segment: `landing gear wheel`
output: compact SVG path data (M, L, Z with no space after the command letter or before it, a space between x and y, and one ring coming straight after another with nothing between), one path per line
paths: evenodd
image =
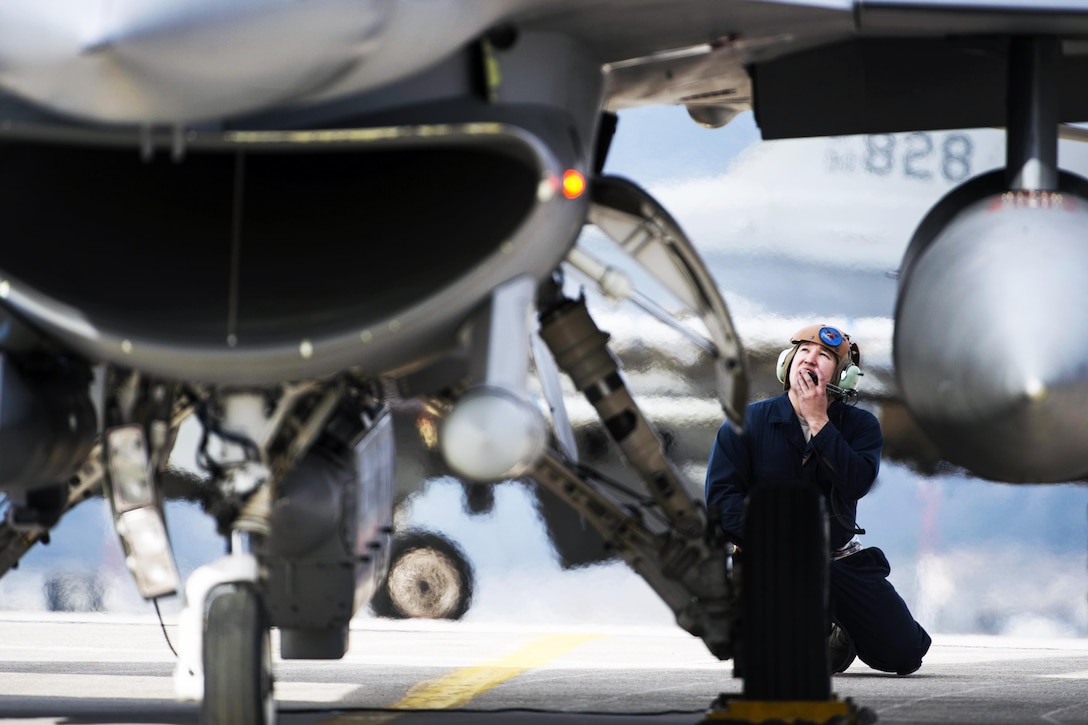
M828 650L829 600L829 561L826 519L822 497L813 487L797 484L765 484L752 489L746 508L741 589L742 611L742 654L745 698L753 700L828 700L831 696L831 681Z
M275 718L275 704L273 694L272 659L267 621L258 593L252 588L244 586L213 593L206 620L203 661L205 685L200 722L204 725L273 725Z
M472 568L466 556L456 544L441 535L429 532L408 532L396 537L391 548L389 571L371 601L371 609L376 616L392 618L459 619L468 611L474 591L474 577Z

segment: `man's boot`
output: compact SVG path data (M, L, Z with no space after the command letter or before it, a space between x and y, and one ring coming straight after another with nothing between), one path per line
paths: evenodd
M829 639L830 664L832 673L840 673L845 671L856 658L856 650L853 642L845 630L836 623L832 623Z

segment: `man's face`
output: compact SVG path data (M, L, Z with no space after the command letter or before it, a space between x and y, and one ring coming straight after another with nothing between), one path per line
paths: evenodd
M837 366L837 358L829 348L815 342L802 342L799 346L791 367L791 385L796 386L797 375L815 373L819 385L823 386L829 382L836 383L832 378Z

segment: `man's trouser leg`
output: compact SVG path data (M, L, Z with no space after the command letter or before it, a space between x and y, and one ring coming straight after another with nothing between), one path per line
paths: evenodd
M839 560L832 561L830 569L831 606L832 616L846 631L853 640L858 658L874 669L905 675L917 670L931 643L929 635L914 619L905 603L888 580L890 567L884 554L879 548L871 547Z

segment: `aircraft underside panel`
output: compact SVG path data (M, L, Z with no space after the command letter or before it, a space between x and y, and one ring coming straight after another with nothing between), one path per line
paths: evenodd
M1009 44L1008 37L941 37L911 38L861 38L808 50L755 65L752 70L754 108L763 139L961 128L1005 127ZM1061 122L1076 122L1088 119L1088 99L1083 92L1083 80L1088 73L1088 56L1065 55L1058 68Z

